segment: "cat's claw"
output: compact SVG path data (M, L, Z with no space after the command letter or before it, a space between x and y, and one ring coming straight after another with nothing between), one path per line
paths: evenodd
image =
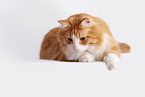
M115 54L112 53L108 54L108 55L104 57L104 62L105 62L108 69L109 70L114 70L118 65L120 61L119 57Z

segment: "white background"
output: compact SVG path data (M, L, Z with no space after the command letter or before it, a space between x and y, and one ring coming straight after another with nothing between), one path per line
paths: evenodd
M145 12L144 0L70 0L72 1L66 0L1 0L0 3L0 97L145 97L145 65L144 61L145 47L145 40L144 36L145 30L145 16L144 12ZM131 53L127 54L122 54L121 62L116 70L112 71L108 71L104 63L100 62L87 63L59 62L39 59L39 52L41 43L44 36L49 30L60 25L57 20L65 19L72 15L79 13L87 13L100 18L107 22L116 40L128 43L131 47Z

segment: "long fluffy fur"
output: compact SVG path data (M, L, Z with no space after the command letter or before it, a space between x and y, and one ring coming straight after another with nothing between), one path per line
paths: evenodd
M45 36L42 43L40 53L40 59L57 60L63 61L67 61L69 59L67 59L65 54L66 50L66 46L70 43L66 42L65 36L66 38L67 34L71 34L70 35L74 34L79 36L80 35L86 34L87 36L87 40L83 42L82 42L79 44L85 45L89 45L93 46L97 48L97 50L101 50L103 45L105 49L105 51L103 51L103 58L109 54L110 53L116 54L119 58L121 55L121 53L126 53L130 52L130 47L128 44L124 43L119 43L115 40L110 31L109 28L105 22L99 18L86 14L82 13L83 14L76 14L69 17L68 19L59 21L59 22L64 25L61 27L57 27L49 31ZM84 27L81 24L81 23L84 19L88 19L91 21L92 25L88 29ZM106 41L104 39L104 35L106 35L108 40ZM104 42L106 42L107 43L105 45ZM104 60L102 59L101 59L102 61Z

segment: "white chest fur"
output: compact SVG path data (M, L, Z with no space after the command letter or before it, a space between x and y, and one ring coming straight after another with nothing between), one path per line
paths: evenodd
M103 56L105 49L104 48L98 49L94 46L89 46L88 48L88 52L92 55L93 55L96 61L102 61L103 60Z
M92 58L93 57L95 61L102 61L103 60L103 56L105 49L104 48L98 49L94 46L88 46L87 50L86 50L83 52L76 52L72 49L71 48L67 50L65 54L67 59L70 60L74 60L74 61L78 60L80 56L84 55L86 52L90 54L91 56L92 54ZM66 47L68 48L71 46Z
M95 46L88 46L88 47L87 51L92 55L94 56L96 62L97 61L103 61L104 53L107 49L108 51L107 46L109 47L109 42L111 38L112 37L110 37L106 34L104 34L104 40L103 44L99 47L99 49Z
M67 48L66 52L65 53L67 59L70 60L74 60L74 61L78 60L80 56L83 56L86 52L90 54L92 56L95 61L102 61L103 60L103 56L104 52L108 49L106 49L106 45L109 45L109 42L108 44L110 37L108 35L104 34L104 41L101 47L100 46L100 50L99 48L98 50L96 46L90 46L90 45L83 47L84 46L79 46L80 50L79 48L79 52L76 52L74 49L75 44L68 45Z

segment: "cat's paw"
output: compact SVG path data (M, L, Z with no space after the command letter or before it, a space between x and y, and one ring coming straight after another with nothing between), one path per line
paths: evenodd
M103 61L105 62L108 69L108 70L112 70L116 68L118 65L120 61L119 57L115 54L111 53L108 54L108 55L104 57Z
M83 55L79 58L79 62L91 62L95 61L94 57L92 55L86 54L84 55Z

